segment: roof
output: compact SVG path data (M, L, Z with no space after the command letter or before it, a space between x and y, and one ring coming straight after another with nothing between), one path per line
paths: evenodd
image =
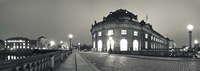
M44 38L47 39L46 37L42 36L41 35L38 39Z
M137 15L134 14L124 9L119 9L114 12L110 12L110 14L104 19L108 20L113 19L118 19L123 17L127 17L128 18L137 20Z
M30 40L28 38L24 37L13 37L6 39L7 40Z

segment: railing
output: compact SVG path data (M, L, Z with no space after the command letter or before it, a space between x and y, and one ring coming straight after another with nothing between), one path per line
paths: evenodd
M28 57L20 59L12 60L4 61L0 61L0 71L55 71L56 67L57 69L61 63L62 62L68 57L69 54L70 56L70 52L65 50L61 50L63 51L59 51L43 54L37 55L30 57Z

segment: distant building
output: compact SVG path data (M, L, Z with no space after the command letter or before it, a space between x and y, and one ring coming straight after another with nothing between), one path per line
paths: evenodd
M40 49L48 49L48 46L49 42L47 38L43 36L42 36L38 38L37 41L37 47Z
M36 49L37 47L37 40L30 40L30 45L31 49Z
M25 37L12 37L5 40L5 47L3 48L10 50L17 50L30 49L34 49L34 46L37 44L33 43L36 41L32 40L31 40Z
M172 40L170 40L169 43L169 49L177 48L176 47L176 43Z
M128 11L123 9L119 9L114 12L110 12L110 13L107 17L103 17L103 21L99 22L96 22L96 20L94 26L93 24L91 29L93 48L94 48L98 51L108 52L110 50L117 53L126 52L135 52L140 54L149 55L162 55L167 54L169 47L169 38L165 37L153 29L151 24L147 23L143 20L140 23L137 18L138 16Z
M4 47L4 41L2 40L0 40L0 49L1 51Z

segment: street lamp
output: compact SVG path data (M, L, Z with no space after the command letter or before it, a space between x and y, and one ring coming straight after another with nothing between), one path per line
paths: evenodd
M71 43L71 39L74 37L72 36L74 35L70 34L68 36L70 39L70 50L72 48L71 45L72 41Z
M189 49L193 48L191 47L192 45L192 35L193 25L188 25L187 28L189 32Z
M78 48L80 52L80 42L79 44L78 42L79 48Z
M63 41L60 41L60 44L63 44Z
M194 44L198 44L200 42L198 40L194 40Z
M55 41L50 41L50 46L51 46L55 45Z

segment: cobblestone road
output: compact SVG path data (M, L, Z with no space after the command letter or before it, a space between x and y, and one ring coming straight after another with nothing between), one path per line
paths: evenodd
M200 71L200 61L198 60L163 60L155 59L142 58L138 58L122 55L113 54L101 53L96 53L89 52L87 53L81 53L81 55L85 57L85 58L99 69L102 71Z

